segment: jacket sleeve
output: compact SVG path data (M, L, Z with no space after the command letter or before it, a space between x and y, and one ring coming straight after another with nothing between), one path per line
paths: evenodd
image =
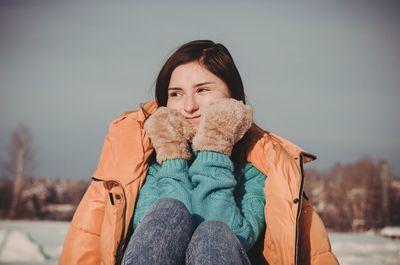
M63 250L60 257L59 262L60 265L89 264L100 264L100 245L99 238L104 215L104 210L108 194L101 181L92 181L81 201L75 213L65 240Z
M304 198L302 204L302 211L300 217L300 224L299 245L300 252L299 250L298 264L303 265L316 265L320 264L329 265L338 265L339 263L332 251L330 243L327 232L323 223L321 219L317 213L313 209L310 202Z
M192 179L193 190L192 195L192 203L193 213L201 219L197 221L210 220L216 220L225 222L236 235L246 250L250 249L265 226L264 217L265 198L263 189L266 176L250 164L245 167L243 181L237 182L233 170L233 164L229 157L221 153L205 151L199 153L189 170L189 174ZM239 190L238 194L235 190Z

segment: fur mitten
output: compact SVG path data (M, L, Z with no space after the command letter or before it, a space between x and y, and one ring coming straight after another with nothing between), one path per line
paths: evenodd
M252 110L248 105L244 105L243 102L230 98L228 99L223 99L210 105L202 115L197 132L193 139L193 149L196 151L213 151L223 153L230 156L235 143L240 140L252 125Z
M144 128L147 133L148 134L155 149L157 158L157 162L161 164L165 159L174 159L178 158L189 159L191 158L191 153L188 148L188 141L192 139L196 131L195 127L188 121L184 117L179 111L163 107L159 107L156 112L149 117L144 124Z

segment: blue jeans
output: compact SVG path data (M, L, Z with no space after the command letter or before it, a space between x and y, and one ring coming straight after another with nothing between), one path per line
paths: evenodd
M194 220L183 203L178 200L166 198L158 200L144 215L141 221L134 232L127 246L123 259L122 264L181 264L194 265L201 264L236 265L251 264L247 256L246 252L237 238L231 230L225 223L218 221L204 221L196 229Z

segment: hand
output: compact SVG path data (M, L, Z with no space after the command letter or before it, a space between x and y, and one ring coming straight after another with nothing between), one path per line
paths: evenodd
M252 109L247 105L245 105L240 101L231 98L227 99L223 99L210 105L202 115L197 132L193 139L193 149L196 151L213 151L223 153L229 156L236 142L240 140L252 125Z
M163 107L159 107L156 112L149 117L144 124L144 128L150 138L157 155L157 162L161 164L165 159L174 159L178 158L189 159L191 158L191 153L188 148L188 141L192 139L196 132L195 127L188 121L185 118L179 111Z

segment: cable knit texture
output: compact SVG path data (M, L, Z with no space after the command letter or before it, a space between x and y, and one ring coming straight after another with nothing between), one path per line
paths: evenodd
M173 198L181 201L191 213L192 209L191 202L191 194L192 186L188 174L188 161L183 159L172 159L170 160L165 160L161 165L153 161L150 166L145 182L139 193L134 215L133 224L135 229L138 224L145 211L160 198Z
M237 172L233 172L233 163L227 155L216 152L204 151L199 153L196 159L190 167L189 172L193 188L192 193L192 205L193 213L199 223L205 220L216 220L225 222L236 235L244 247L248 250L253 246L261 232L265 227L264 215L265 197L263 190L266 176L257 169L251 163L247 163L244 168Z
M247 105L240 101L230 98L222 99L211 104L202 115L197 133L193 139L193 148L197 151L213 151L222 153L231 156L232 149L236 142L240 140L252 125L252 109Z
M157 162L160 163L167 159L175 159L180 158L187 159L191 159L191 154L188 148L188 141L192 139L196 131L195 127L189 122L188 122L180 112L176 110L164 107L159 107L156 112L147 119L144 125L145 130L149 136L157 154Z

